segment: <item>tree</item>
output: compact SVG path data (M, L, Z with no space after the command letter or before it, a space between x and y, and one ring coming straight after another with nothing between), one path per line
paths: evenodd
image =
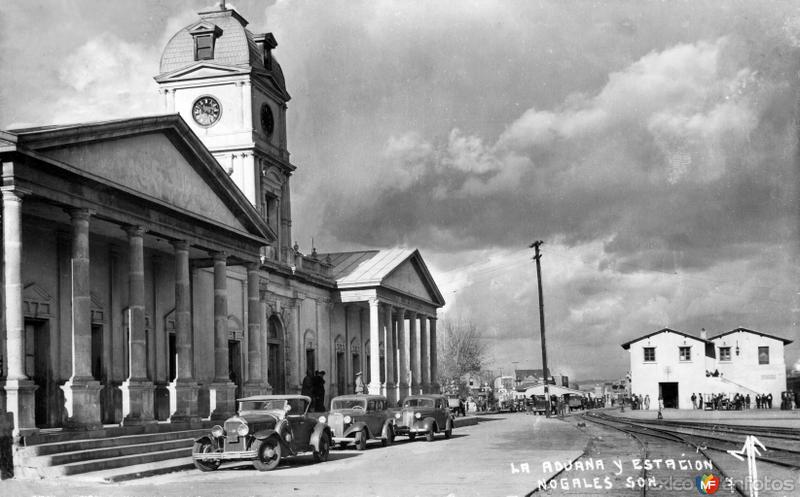
M476 325L471 320L458 319L456 320L443 320L437 334L438 374L437 382L445 388L452 384L461 393L467 385L462 385L462 377L468 373L479 373L486 359L487 349L486 344L482 341Z

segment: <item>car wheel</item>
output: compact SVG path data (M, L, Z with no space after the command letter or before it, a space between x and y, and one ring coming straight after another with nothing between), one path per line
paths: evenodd
M193 462L196 468L205 472L216 470L221 464L221 459L213 460L204 460L194 459ZM204 441L202 442L195 442L193 448L193 454L204 453L210 453L214 451L213 446L209 441Z
M431 429L431 430L426 433L426 441L431 442L434 440L436 430L436 426L434 425Z
M416 434L414 433L409 433L408 436L409 440L414 441L416 437Z
M447 439L451 438L452 432L452 423L449 421L448 420L444 434L445 439Z
M329 437L325 434L323 434L319 441L319 450L314 450L313 455L314 461L318 463L327 461L329 456L330 448Z
M367 445L366 432L362 430L356 433L355 440L356 450L362 451L366 449Z
M255 448L256 456L254 463L255 468L261 471L268 471L277 467L281 458L281 446L279 441L274 436L263 440L258 441Z
M382 440L382 445L385 447L393 444L394 440L394 431L392 426L388 425L385 429L385 435Z

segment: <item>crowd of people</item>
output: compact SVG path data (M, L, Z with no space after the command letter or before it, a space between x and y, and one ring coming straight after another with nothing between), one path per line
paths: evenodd
M314 371L309 369L306 376L303 380L301 387L301 394L310 397L312 400L311 405L309 410L315 412L322 412L326 410L325 403L325 371Z
M691 399L693 404L693 408L698 409L727 410L766 409L773 409L773 396L771 393L754 395L737 393L733 394L711 394L693 393ZM800 395L789 392L784 392L781 396L781 409L788 410L792 410L793 398L797 396L800 401Z

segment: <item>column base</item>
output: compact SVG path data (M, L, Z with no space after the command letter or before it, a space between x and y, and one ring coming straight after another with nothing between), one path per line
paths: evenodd
M171 398L171 404L173 404L172 399L174 399L174 409L169 419L170 422L191 423L199 422L200 418L198 414L198 392L199 388L198 384L192 381L183 381L177 380L170 383L168 387Z
M400 383L398 387L398 396L397 398L398 402L403 402L401 401L410 394L410 386L407 384Z
M146 379L139 380L126 380L120 387L123 399L122 406L122 411L123 417L122 426L143 425L156 423L154 416L154 393L155 387L153 383Z
M419 394L422 392L421 387L421 385L413 381L410 387L410 394L413 395Z
M35 424L35 392L39 387L31 380L26 379L24 380L5 380L2 384L5 394L5 403L4 410L13 414L13 427L11 434L15 439L19 437L34 434L39 431Z
M246 382L243 386L243 394L245 397L257 395L266 395L270 394L271 390L266 383L258 382Z
M89 378L72 378L60 387L64 393L67 418L63 425L65 429L74 430L98 430L103 428L100 403L100 390L103 388L99 381Z
M215 382L209 384L210 402L210 420L223 421L234 414L236 410L235 397L236 385L231 382Z
M370 382L368 385L368 391L370 395L381 395L382 393L382 383Z
M395 384L387 383L386 386L386 392L385 396L386 396L390 406L395 406L397 399L397 387Z

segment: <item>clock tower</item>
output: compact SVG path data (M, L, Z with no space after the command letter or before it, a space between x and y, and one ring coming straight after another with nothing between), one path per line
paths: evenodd
M248 22L235 10L227 8L223 0L216 9L199 13L199 20L176 33L165 46L160 63L160 72L156 77L164 113L179 113L219 162L245 195L261 213L275 234L276 242L268 251L267 258L285 262L291 257L291 211L289 179L295 167L290 163L286 134L286 104L290 100L281 68L273 54L278 42L271 33L255 34L246 28Z

